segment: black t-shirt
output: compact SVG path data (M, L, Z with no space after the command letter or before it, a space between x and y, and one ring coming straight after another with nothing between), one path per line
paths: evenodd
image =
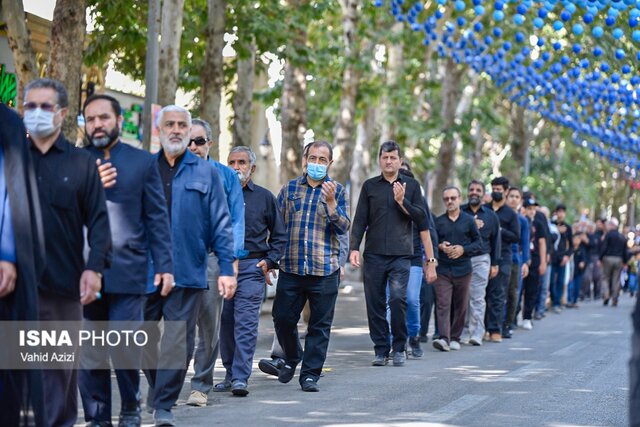
M546 234L544 225L539 219L535 218L531 224L530 222L530 250L531 264L530 268L537 268L540 264L540 256L539 239L546 239Z

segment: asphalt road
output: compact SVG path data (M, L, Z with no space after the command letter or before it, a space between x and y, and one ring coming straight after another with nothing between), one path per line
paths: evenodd
M560 314L549 313L544 320L535 323L532 331L517 330L512 339L499 344L487 343L481 347L465 347L457 352L442 353L432 348L429 341L422 359L409 359L404 367L370 367L373 352L366 324L366 316L361 284L346 287L339 296L324 377L319 381L320 393L303 393L295 377L289 384L281 384L273 377L266 376L257 369L257 359L268 356L273 330L270 313L263 313L254 371L249 383L250 393L246 398L211 392L208 407L196 408L185 405L189 390L188 378L174 413L179 426L295 426L299 425L346 426L407 426L430 425L492 426L628 426L628 361L630 356L631 314L635 300L625 294L618 308L605 307L599 302L584 302L579 309L566 309ZM142 423L148 425L154 421L146 411ZM216 381L224 378L221 366L216 372ZM117 385L113 379L114 400L117 400Z

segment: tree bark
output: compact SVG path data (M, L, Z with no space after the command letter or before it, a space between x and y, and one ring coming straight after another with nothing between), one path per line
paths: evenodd
M365 112L363 119L358 123L356 135L356 140L352 165L350 173L351 187L351 195L350 212L352 219L355 212L361 189L364 182L370 175L372 166L371 157L372 145L374 138L374 134L376 118L376 111L375 107L369 106Z
M356 99L360 76L355 64L358 56L357 32L358 12L361 0L340 0L343 14L343 31L345 66L342 85L340 107L334 131L334 162L331 173L334 179L343 184L348 180L351 167L352 153L354 142L354 127L356 108Z
M301 163L304 139L304 134L307 129L306 98L306 80L305 73L302 67L287 61L285 70L282 99L282 109L281 120L282 138L281 161L280 176L282 184L302 174ZM304 37L306 41L306 33Z
M461 81L464 69L458 68L452 58L448 58L445 60L442 90L442 103L441 116L444 136L438 154L438 164L434 181L432 208L433 212L437 215L444 211L444 206L440 196L444 188L449 184L454 182L455 178L454 160L457 142L454 136L452 129L455 119L456 110L461 97Z
M151 138L152 130L154 126L153 119L152 105L157 103L158 83L158 65L159 51L158 36L161 26L161 0L148 0L147 33L147 49L145 63L145 95L142 120L143 126L143 149L149 151L151 147Z
M403 62L403 44L395 40L404 29L404 23L396 22L391 29L392 39L391 43L387 45L388 55L386 70L386 92L383 97L381 105L382 116L383 118L380 142L383 142L396 139L396 121L393 113L394 107L392 104L390 95L396 92L398 84L398 79L402 72Z
M178 78L180 58L180 44L183 28L184 0L163 0L162 13L160 52L158 64L158 103L163 106L169 105L175 103L175 97L178 85Z
M22 113L23 97L23 89L26 84L38 76L35 54L31 44L25 18L25 14L22 0L2 0L2 8L5 22L7 26L7 33L8 43L11 50L15 66L17 79L17 108Z
M238 146L242 145L247 146L251 146L251 126L252 104L255 70L255 62L256 46L253 41L248 45L249 55L247 58L238 58L237 63L237 86L233 102L234 118L232 126L232 142L233 146Z
M62 130L68 140L75 144L77 133L77 116L79 112L81 75L86 27L86 0L57 0L51 28L50 53L46 75L63 83L68 93L69 103L67 117L64 122Z
M222 89L224 81L223 68L223 56L222 52L225 44L224 39L226 20L226 0L208 0L207 26L205 31L206 47L203 65L200 73L201 88L200 117L209 123L212 129L212 143L209 153L213 159L219 160L220 110Z
M512 153L515 164L515 168L511 172L509 178L516 183L520 183L524 169L528 148L529 140L525 118L525 109L517 104L512 104L511 112L512 134Z

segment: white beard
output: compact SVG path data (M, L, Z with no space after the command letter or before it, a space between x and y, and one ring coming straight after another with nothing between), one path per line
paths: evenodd
M187 137L180 142L172 142L167 136L160 135L160 139L161 145L164 151L170 155L175 156L181 153L186 149L189 142L189 137Z

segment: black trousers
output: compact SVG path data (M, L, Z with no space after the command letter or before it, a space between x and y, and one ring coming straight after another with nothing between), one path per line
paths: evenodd
M112 416L111 397L111 369L82 369L79 374L79 384L83 407L86 421L110 421ZM96 321L126 321L133 328L139 329L142 325L146 295L112 294L105 293L102 298L84 307L84 315L85 319ZM129 369L115 369L116 376L121 399L121 411L134 411L138 409L140 397L139 390L140 375L139 370ZM107 365L110 356L116 368L123 357L132 362L125 364L141 366L142 353L139 347L133 346L128 349L127 354L123 354L122 350L110 354L103 351L92 351L88 349L82 356L89 357L97 364L93 366Z
M505 307L507 288L509 281L511 269L511 263L507 268L501 266L498 274L488 282L486 293L487 308L486 311L486 330L490 333L500 333L505 317Z
M177 400L184 382L189 362L193 354L195 343L195 330L199 307L204 289L186 288L175 287L167 297L160 296L160 286L157 291L147 297L144 316L146 321L158 321L162 318L166 321L186 321L186 330L177 333L172 329L166 328L160 341L160 354L157 358L148 352L157 352L157 348L150 346L146 346L143 353L144 364L149 365L148 360L153 359L157 360L160 366L167 366L170 364L162 359L173 354L171 349L178 343L186 343L186 356L184 360L183 369L145 369L144 373L149 384L149 390L148 401L154 409L170 410ZM150 337L150 343L155 341Z
M375 355L387 356L392 348L396 353L405 351L407 336L406 309L407 288L411 266L410 257L400 256L389 256L373 254L364 254L364 287L370 336L374 344ZM391 323L390 327L386 317L386 288L388 284L390 294L388 302L391 316ZM390 342L390 328L393 338L393 343Z
M420 296L420 315L421 317L420 336L427 336L430 321L436 299L435 288L432 284L428 284L424 278L423 278ZM434 315L435 326L435 330L438 331L437 318Z
M280 270L278 284L272 312L276 334L279 342L284 352L287 363L294 366L302 361L302 365L299 379L301 384L306 378L312 378L317 381L320 377L326 357L338 291L339 281L339 270L327 276L302 276L284 272ZM307 301L309 301L310 314L305 342L305 347L303 352L299 339L297 325L302 311Z
M523 281L524 304L523 319L530 320L532 319L532 314L536 304L540 290L541 282L541 277L538 272L539 263L538 265L531 264L528 276Z

